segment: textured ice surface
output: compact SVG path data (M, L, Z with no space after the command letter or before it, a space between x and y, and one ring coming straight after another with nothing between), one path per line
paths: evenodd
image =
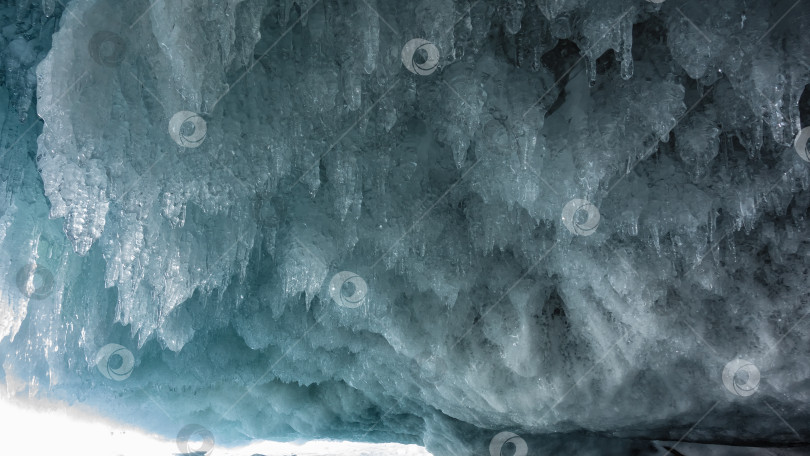
M8 392L79 401L169 436L196 422L222 443L258 439L328 438L425 444L436 455L485 454L499 432L515 432L533 454L658 454L662 440L771 445L803 444L810 436L807 298L810 165L801 129L810 125L810 9L802 1L490 0L292 0L20 1L0 5L0 127L0 277L0 367Z

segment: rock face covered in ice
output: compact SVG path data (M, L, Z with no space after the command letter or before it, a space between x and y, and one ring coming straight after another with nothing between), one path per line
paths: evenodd
M2 192L1 217L0 369L10 395L39 394L84 402L168 436L197 423L218 443L251 439L336 438L423 443L437 455L487 454L502 443L535 455L564 451L659 451L657 440L786 445L810 439L808 283L810 180L807 144L810 121L810 9L794 1L556 0L356 0L42 1L0 6Z

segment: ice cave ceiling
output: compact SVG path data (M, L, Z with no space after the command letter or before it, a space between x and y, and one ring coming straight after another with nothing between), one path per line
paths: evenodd
M131 0L6 0L0 3L0 343L0 375L7 395L47 397L90 405L106 414L169 436L210 435L212 445L256 439L327 438L424 444L434 455L661 454L709 455L690 442L790 448L810 442L810 212L810 0ZM788 448L767 454L799 454Z

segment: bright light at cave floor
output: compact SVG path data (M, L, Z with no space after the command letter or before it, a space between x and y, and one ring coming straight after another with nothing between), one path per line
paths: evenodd
M11 401L0 394L0 438L2 454L17 455L42 455L57 454L67 456L172 456L179 454L175 441L117 424L79 408L60 403L47 402L40 400L23 402ZM294 454L298 456L349 456L431 456L425 449L417 445L381 444L329 441L313 441L298 443L263 441L246 446L231 448L215 447L210 456L250 456L256 454L268 456L288 456Z

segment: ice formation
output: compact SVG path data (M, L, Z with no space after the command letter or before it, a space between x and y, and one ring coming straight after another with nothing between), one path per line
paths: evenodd
M806 149L810 122L810 11L805 0L476 0L132 0L13 0L0 7L0 236L0 375L10 395L39 395L80 402L167 436L200 425L219 443L261 439L329 438L423 444L436 455L489 454L494 441L536 454L661 454L676 441L781 446L806 443L810 435L808 294L810 163Z

